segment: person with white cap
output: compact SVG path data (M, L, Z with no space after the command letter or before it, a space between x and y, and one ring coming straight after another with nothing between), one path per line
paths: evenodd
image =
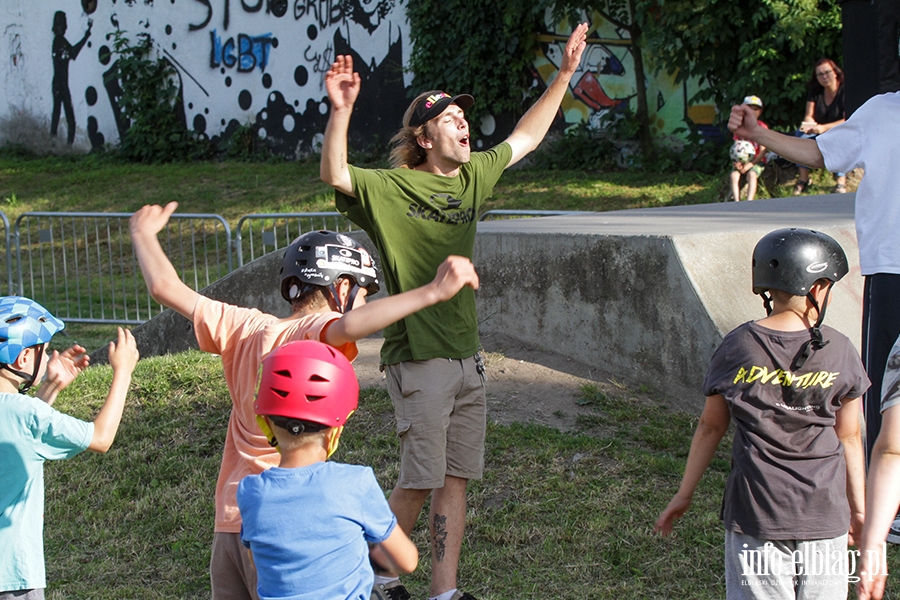
M732 170L728 176L734 202L740 201L741 178L745 176L748 188L747 195L748 202L754 200L758 186L758 182L763 170L766 160L766 147L735 135L731 152ZM761 127L768 128L766 124L758 119L763 109L763 102L757 95L748 95L743 99L743 104L749 106L754 112Z

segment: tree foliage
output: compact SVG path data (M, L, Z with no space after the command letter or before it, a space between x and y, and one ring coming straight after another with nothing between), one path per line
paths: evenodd
M533 58L538 44L536 36L549 9L555 18L568 14L573 19L596 11L628 30L642 55L681 80L694 76L706 84L691 102L714 102L724 118L731 107L749 93L761 96L766 104L763 119L772 126L795 128L803 114L806 81L811 75L814 62L824 56L842 63L840 0L702 0L470 0L408 0L408 12L414 46L409 68L415 75L413 92L434 88L471 91L479 100L476 110L469 112L476 121L484 112L521 114L532 103L538 91L531 87Z
M411 92L416 94L429 89L443 89L451 93L468 92L479 100L468 112L469 118L476 122L482 115L504 113L523 114L538 93L531 86L533 60L538 47L537 34L546 9L553 0L408 0L407 10L413 47L409 68L415 75Z
M727 116L730 106L749 94L760 95L766 104L763 116L767 123L785 128L795 128L803 115L805 96L805 83L811 75L815 61L825 56L842 63L840 0L759 0L752 2L737 0L636 0L635 17L642 27L644 48L680 80L688 76L699 77L708 84L693 101L712 101L720 108L720 114Z

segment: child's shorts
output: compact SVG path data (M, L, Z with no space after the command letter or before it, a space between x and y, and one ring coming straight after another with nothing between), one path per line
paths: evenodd
M747 173L751 172L755 173L758 177L760 177L764 168L764 165L757 163L752 166L751 167ZM736 169L733 169L733 172L737 172Z
M763 540L736 532L725 531L726 600L846 600L848 592L848 557L847 534L835 538L820 540Z
M463 359L438 358L419 361L408 361L386 366L388 389L394 405L398 432L401 444L401 464L398 486L409 489L433 489L443 487L445 475L466 479L480 479L483 473L486 421L486 402L484 380L474 357Z

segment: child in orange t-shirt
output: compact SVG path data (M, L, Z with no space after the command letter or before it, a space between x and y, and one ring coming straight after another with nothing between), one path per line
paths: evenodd
M281 294L292 306L292 315L284 318L206 298L183 283L156 238L178 206L174 201L166 206L146 205L131 217L130 228L136 255L150 294L158 302L191 320L201 350L221 355L224 372L233 403L216 491L216 521L210 568L213 597L238 597L257 598L255 568L239 538L241 519L236 500L237 485L244 476L259 473L279 463L279 455L258 426L253 405L258 372L263 358L274 348L294 340L311 339L329 344L352 361L358 354L355 342L421 309L451 298L465 286L478 288L478 277L469 258L450 256L440 266L432 282L408 292L366 303L366 295L377 293L379 286L375 265L368 253L349 237L334 232L312 231L298 238L286 249L281 270ZM330 260L340 255L354 260Z

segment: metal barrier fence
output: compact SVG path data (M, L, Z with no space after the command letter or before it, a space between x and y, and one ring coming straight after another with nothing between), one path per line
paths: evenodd
M2 222L3 232L3 243L0 249L3 270L6 274L5 285L0 290L0 294L7 295L12 295L16 293L17 286L14 285L13 271L13 267L10 224L7 216L4 212L0 211L0 222Z
M324 229L332 231L347 232L357 229L351 221L338 212L252 214L244 216L238 221L235 231L235 250L237 265L239 267L265 254L287 246L297 237L305 232Z
M162 307L150 298L143 280L130 238L128 220L132 213L73 213L29 212L18 216L13 233L18 277L17 293L36 300L61 319L73 322L139 324L161 311ZM159 236L160 243L183 281L197 291L232 271L231 231L227 222L218 214L174 214Z
M24 295L39 302L64 321L91 323L140 324L163 310L148 294L132 245L128 223L131 213L86 213L28 212L18 216L12 229L5 213L0 210L0 224L3 228L0 244L0 272L6 271L6 283L0 285L0 295ZM192 289L200 290L226 275L232 270L265 254L284 247L304 232L320 229L349 232L357 228L338 212L251 214L239 219L234 236L224 217L213 214L175 213L158 237L163 248L182 280ZM574 211L524 210L491 210L478 220L570 214Z

